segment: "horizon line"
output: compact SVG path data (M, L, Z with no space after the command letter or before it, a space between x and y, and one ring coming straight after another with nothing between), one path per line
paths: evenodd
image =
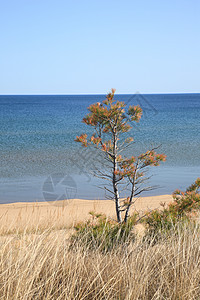
M41 93L43 94L0 94L0 96L79 96L84 95L88 96L93 95L107 95L107 93L72 93L67 94L63 93L62 94L52 93L53 94L47 93L48 94ZM130 93L116 93L116 95L134 95L138 94L145 95L167 95L184 94L200 94L200 92L173 92L163 93L165 92L159 93L143 93L136 91L138 92Z

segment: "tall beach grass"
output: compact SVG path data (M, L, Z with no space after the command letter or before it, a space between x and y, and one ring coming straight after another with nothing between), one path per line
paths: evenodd
M146 242L140 238L136 238L134 242L130 243L126 246L122 244L107 253L103 253L97 248L92 251L80 242L71 247L69 236L69 229L55 230L49 228L43 231L31 233L26 231L12 234L5 234L0 237L0 299L24 299L128 299L200 299L200 230L197 224L189 226L182 226L172 230L168 237L164 236L155 244L153 238Z

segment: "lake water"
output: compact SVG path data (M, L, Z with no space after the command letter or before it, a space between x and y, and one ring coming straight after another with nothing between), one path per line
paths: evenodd
M41 201L75 197L89 199L105 199L104 191L98 188L99 182L89 174L95 160L95 153L81 148L79 143L74 142L75 136L89 130L81 121L87 112L87 108L90 104L103 100L106 95L69 95L55 96L0 96L0 203L4 203L20 201ZM159 167L151 168L150 172L153 176L149 183L160 187L144 195L150 195L171 193L176 188L183 189L192 183L200 174L200 94L179 94L143 95L137 94L135 95L116 95L116 98L130 104L140 104L143 109L143 116L139 124L133 124L133 128L129 135L134 136L135 144L127 151L133 155L138 154L158 145L162 145L159 151L167 154L167 161Z

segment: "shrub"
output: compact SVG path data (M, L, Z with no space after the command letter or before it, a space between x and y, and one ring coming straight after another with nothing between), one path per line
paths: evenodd
M115 221L107 219L105 215L96 214L90 211L90 215L92 216L92 220L88 220L87 222L80 223L75 226L76 233L72 237L71 241L72 245L76 244L81 245L85 248L88 248L92 250L96 249L100 249L101 251L106 252L110 250L115 248L121 244L128 244L135 239L135 235L133 232L133 228L136 223L137 215L136 213L129 218L128 222L120 224Z
M191 186L187 188L185 192L180 192L182 191L177 190L173 193L173 197L174 201L166 206L163 204L163 210L157 209L151 212L145 217L144 222L148 225L149 229L149 233L154 234L164 230L169 230L173 227L178 223L184 222L191 222L197 214L197 213L200 208L200 196L199 192L200 184L200 177Z

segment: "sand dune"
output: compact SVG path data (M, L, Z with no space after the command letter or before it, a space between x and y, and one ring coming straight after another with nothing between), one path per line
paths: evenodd
M24 230L25 227L29 231L37 228L42 229L49 227L59 228L70 227L75 223L88 219L90 211L106 214L107 216L115 219L115 209L114 202L110 200L88 200L75 199L71 200L66 200L54 202L41 202L27 203L21 202L9 204L0 204L0 231L1 233L10 231L11 232ZM168 203L173 200L171 195L160 195L162 196L146 197L138 199L132 208L132 211L136 210L142 212L150 209L154 209L160 207L160 203L164 202Z

